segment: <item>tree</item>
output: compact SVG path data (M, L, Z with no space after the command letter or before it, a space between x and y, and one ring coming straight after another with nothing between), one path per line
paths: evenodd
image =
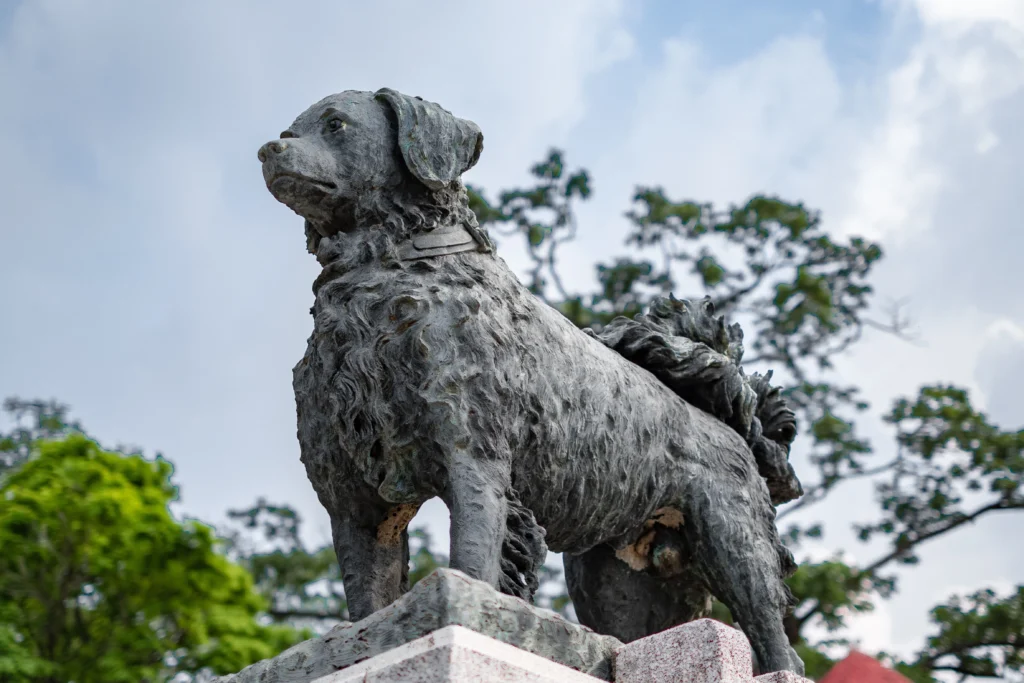
M804 470L805 496L779 512L779 519L806 512L842 484L862 477L875 479L880 516L874 520L852 520L865 541L877 536L889 539L890 549L863 567L851 567L838 558L824 562L804 562L789 583L799 601L786 622L787 632L815 677L833 664L823 650L846 641L840 636L849 614L866 611L898 589L890 567L917 563L916 549L988 514L1024 508L1021 479L1024 468L1024 431L1003 431L973 408L964 390L940 385L923 387L914 399L898 399L886 419L896 430L896 455L881 464L870 463L876 449L856 432L856 416L869 408L853 385L844 384L834 371L834 359L855 345L869 328L908 338L908 326L899 306L890 306L884 322L870 317L872 267L884 256L880 245L855 237L840 244L822 229L820 215L799 204L761 195L722 211L706 203L670 200L661 188L637 187L625 242L636 253L596 267L598 290L588 294L569 292L558 273L560 249L579 233L573 206L590 197L590 175L584 170L567 171L562 152L555 150L533 167L534 185L502 192L494 204L478 189L470 188L471 203L481 223L502 236L523 239L531 260L528 287L581 327L599 327L618 315L636 316L656 294L681 293L684 279L691 296L711 295L717 309L741 321L750 341L744 364L754 370L773 369L786 384L785 395L797 413L803 438L798 440L815 472L810 478ZM895 662L917 681L932 681L940 671L991 677L1022 671L1024 619L1020 589L1002 599L990 591L954 598L931 613L939 631L912 662ZM784 533L793 548L806 538L821 538L822 524L791 524ZM836 637L809 643L807 632L818 623ZM727 611L719 605L715 615L728 620Z
M3 404L3 409L14 423L9 433L0 433L0 476L28 459L35 444L41 440L57 439L72 433L84 433L78 421L71 421L68 416L69 407L54 400L24 400L17 397L8 397Z
M178 523L167 508L176 495L170 463L158 456L155 460L105 450L82 434L71 434L58 441L33 442L28 455L0 484L0 682L9 683L168 681L201 672L230 673L280 651L305 636L287 627L262 625L257 618L265 606L246 571L217 552L217 540L210 528L197 522Z
M241 530L225 530L221 533L227 540L227 553L249 571L259 592L267 602L267 614L276 623L285 623L309 628L317 632L324 632L340 621L347 619L347 608L339 569L333 546L326 544L313 550L307 548L301 537L301 517L291 506L272 504L261 498L249 509L228 511L228 518L241 525Z

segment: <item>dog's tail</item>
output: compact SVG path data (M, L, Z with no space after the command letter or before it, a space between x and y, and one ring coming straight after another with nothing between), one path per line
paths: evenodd
M530 602L539 586L539 573L548 553L544 539L545 531L537 522L532 512L523 506L516 491L510 487L506 492L507 510L506 530L502 548L499 588L501 592Z

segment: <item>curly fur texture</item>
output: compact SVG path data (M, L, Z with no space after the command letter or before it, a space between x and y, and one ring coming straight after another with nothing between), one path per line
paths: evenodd
M521 503L514 489L509 488L506 494L508 502L508 512L506 518L506 528L501 553L501 571L498 588L502 592L528 601L532 600L539 586L539 570L546 558L547 548L544 538L545 533L536 520L532 512Z
M796 435L795 415L787 405L780 389L770 386L771 373L746 376L740 364L743 353L743 334L739 323L728 325L723 316L715 316L714 306L709 296L698 302L659 297L651 303L648 313L639 315L633 320L622 317L615 319L599 333L591 335L633 362L650 371L685 400L720 419L745 438L750 446L776 506L802 496L802 488L788 460L790 447Z
M313 308L315 330L335 330L330 340L321 337L316 360L307 355L295 370L296 399L306 384L320 385L325 375L335 378L327 395L335 422L332 431L344 424L345 450L352 455L344 460L344 479L361 477L366 485L375 487L385 499L395 503L418 502L440 494L445 486L445 454L437 443L424 450L420 437L425 416L446 420L446 406L409 394L398 378L413 371L414 360L424 352L423 339L411 334L438 303L414 294L401 295L392 278L434 270L433 262L404 263L398 260L394 240L386 232L367 234L364 239L322 239L317 256L327 262L313 286L317 301ZM530 601L539 583L539 571L547 556L544 533L511 484L505 491L508 510L501 559L500 590ZM444 287L478 286L483 273L450 271L442 274L433 290L437 293ZM351 287L345 273L366 274L357 265L367 260L380 262L380 272ZM421 414L395 412L396 397L418 408ZM470 297L458 310L468 314L480 304ZM299 401L300 441L304 419L303 402ZM384 330L370 322L382 318L390 323ZM386 297L378 296L382 290L392 292ZM303 459L310 467L304 447ZM319 429L319 420L310 424Z
M355 225L382 225L393 238L392 242L399 242L418 234L429 232L440 225L459 224L466 228L482 247L484 252L493 250L493 244L485 228L480 226L474 212L468 207L468 196L463 186L432 191L422 188L417 188L407 196L396 197L379 189L359 194L352 210L352 220ZM321 256L320 246L324 237L308 219L305 223L308 251L324 261L337 267L350 259L327 246Z
M489 252L486 237L470 218L459 176L479 156L480 130L435 105L385 90L375 94L350 91L325 99L300 116L282 138L261 148L265 179L272 194L307 219L322 272L315 282L314 325L305 356L293 370L301 457L317 495L329 514L352 619L361 619L401 595L407 552L404 525L422 502L440 496L451 511L451 566L513 594L527 596L533 591L545 541L552 550L572 554L631 545L650 529L650 519L671 519L692 555L693 578L728 604L748 636L763 671L802 668L785 637L781 621L788 604L773 505L750 448L739 435L706 412L692 407L653 375L574 327L565 317L533 296L501 259ZM413 231L430 229L443 216L456 217L479 234L480 250L411 261L397 259L397 245Z

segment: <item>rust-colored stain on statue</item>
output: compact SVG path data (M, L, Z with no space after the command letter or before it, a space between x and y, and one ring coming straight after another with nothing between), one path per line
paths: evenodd
M420 506L416 504L402 504L390 510L384 520L377 527L377 539L379 543L390 546L398 544L404 531L415 516Z

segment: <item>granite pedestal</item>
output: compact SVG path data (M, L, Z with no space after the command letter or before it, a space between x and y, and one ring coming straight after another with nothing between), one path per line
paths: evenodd
M626 644L570 622L550 611L534 607L453 570L438 569L392 605L355 624L343 623L323 636L299 644L272 659L259 662L234 675L218 679L218 683L408 683L476 682L575 683L606 681L624 683L809 683L804 679L786 672L753 677L750 645L740 631L708 618L687 624Z

